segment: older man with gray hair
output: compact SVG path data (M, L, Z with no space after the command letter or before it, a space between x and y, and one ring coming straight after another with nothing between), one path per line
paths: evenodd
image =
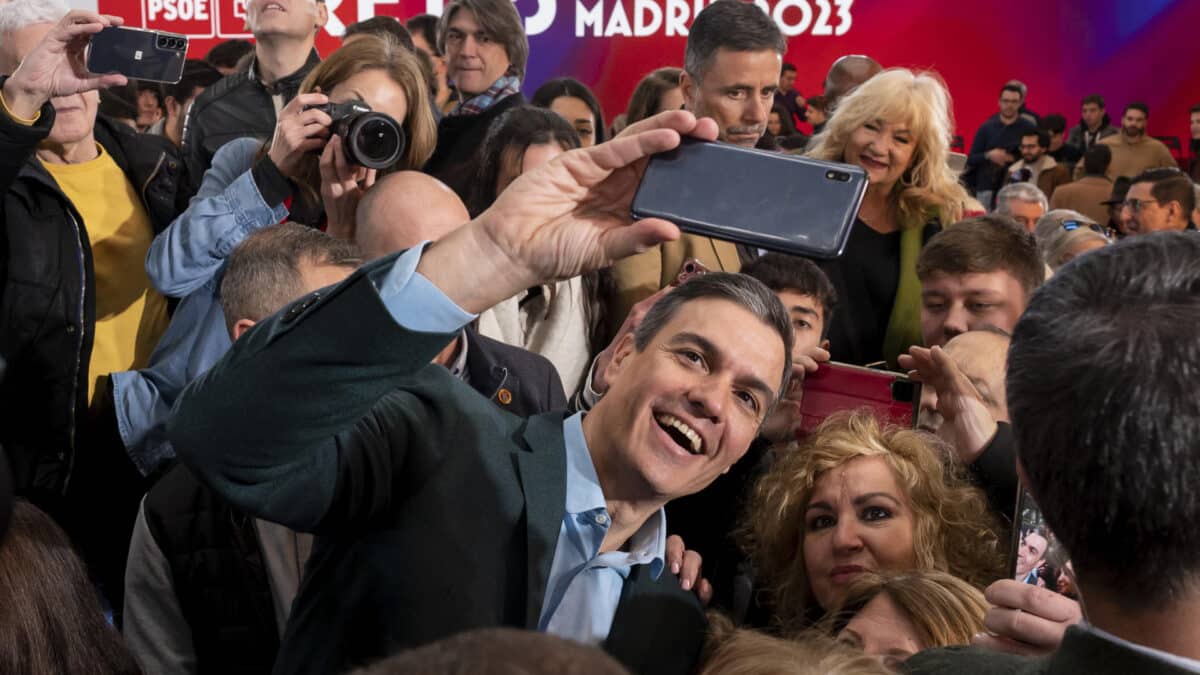
M1049 207L1046 195L1037 187L1029 183L1015 183L1004 187L996 196L996 214L1007 216L1018 222L1029 231L1033 232L1039 219L1045 214Z

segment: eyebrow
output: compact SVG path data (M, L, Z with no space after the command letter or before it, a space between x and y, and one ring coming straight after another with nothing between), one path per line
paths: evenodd
M901 502L889 493L876 491L878 492L865 493L853 499L852 502L856 507L875 498L882 498L893 503L897 506L901 506ZM832 511L833 507L829 502L823 501L810 503L805 509L806 512L815 509L823 509Z
M719 360L723 355L716 345L708 339L698 334L690 332L683 332L673 336L671 344L690 343L697 347L706 355ZM769 405L776 395L776 390L754 375L747 375L738 378L739 382L749 388L757 391L768 399L764 404Z
M789 308L790 311L795 311L803 314L808 315L815 317L819 317L820 316L818 311L812 308L802 305L794 305Z

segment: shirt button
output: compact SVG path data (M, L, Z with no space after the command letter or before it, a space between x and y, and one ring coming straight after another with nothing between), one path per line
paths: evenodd
M604 526L608 524L609 519L607 515L603 513L601 513L595 516L595 522L599 525Z

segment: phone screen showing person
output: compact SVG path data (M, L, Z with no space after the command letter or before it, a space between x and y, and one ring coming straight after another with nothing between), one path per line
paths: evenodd
M1013 537L1010 562L1010 577L1021 582L1042 587L1074 599L1079 599L1069 554L1046 524L1040 509L1031 495L1022 486L1018 492L1019 496L1013 524Z

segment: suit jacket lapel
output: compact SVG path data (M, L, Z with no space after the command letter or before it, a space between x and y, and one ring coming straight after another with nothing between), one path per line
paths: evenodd
M565 508L566 486L566 464L564 438L562 429L563 414L559 412L540 415L530 418L524 432L527 449L515 453L526 509L527 567L527 604L526 625L527 629L536 629L540 615Z
M465 332L468 346L466 369L469 374L471 387L495 402L502 388L508 391L503 400L499 400L502 409L511 411L510 404L514 401L520 401L520 381L518 376L510 369L500 364L497 357L475 331L468 328Z

